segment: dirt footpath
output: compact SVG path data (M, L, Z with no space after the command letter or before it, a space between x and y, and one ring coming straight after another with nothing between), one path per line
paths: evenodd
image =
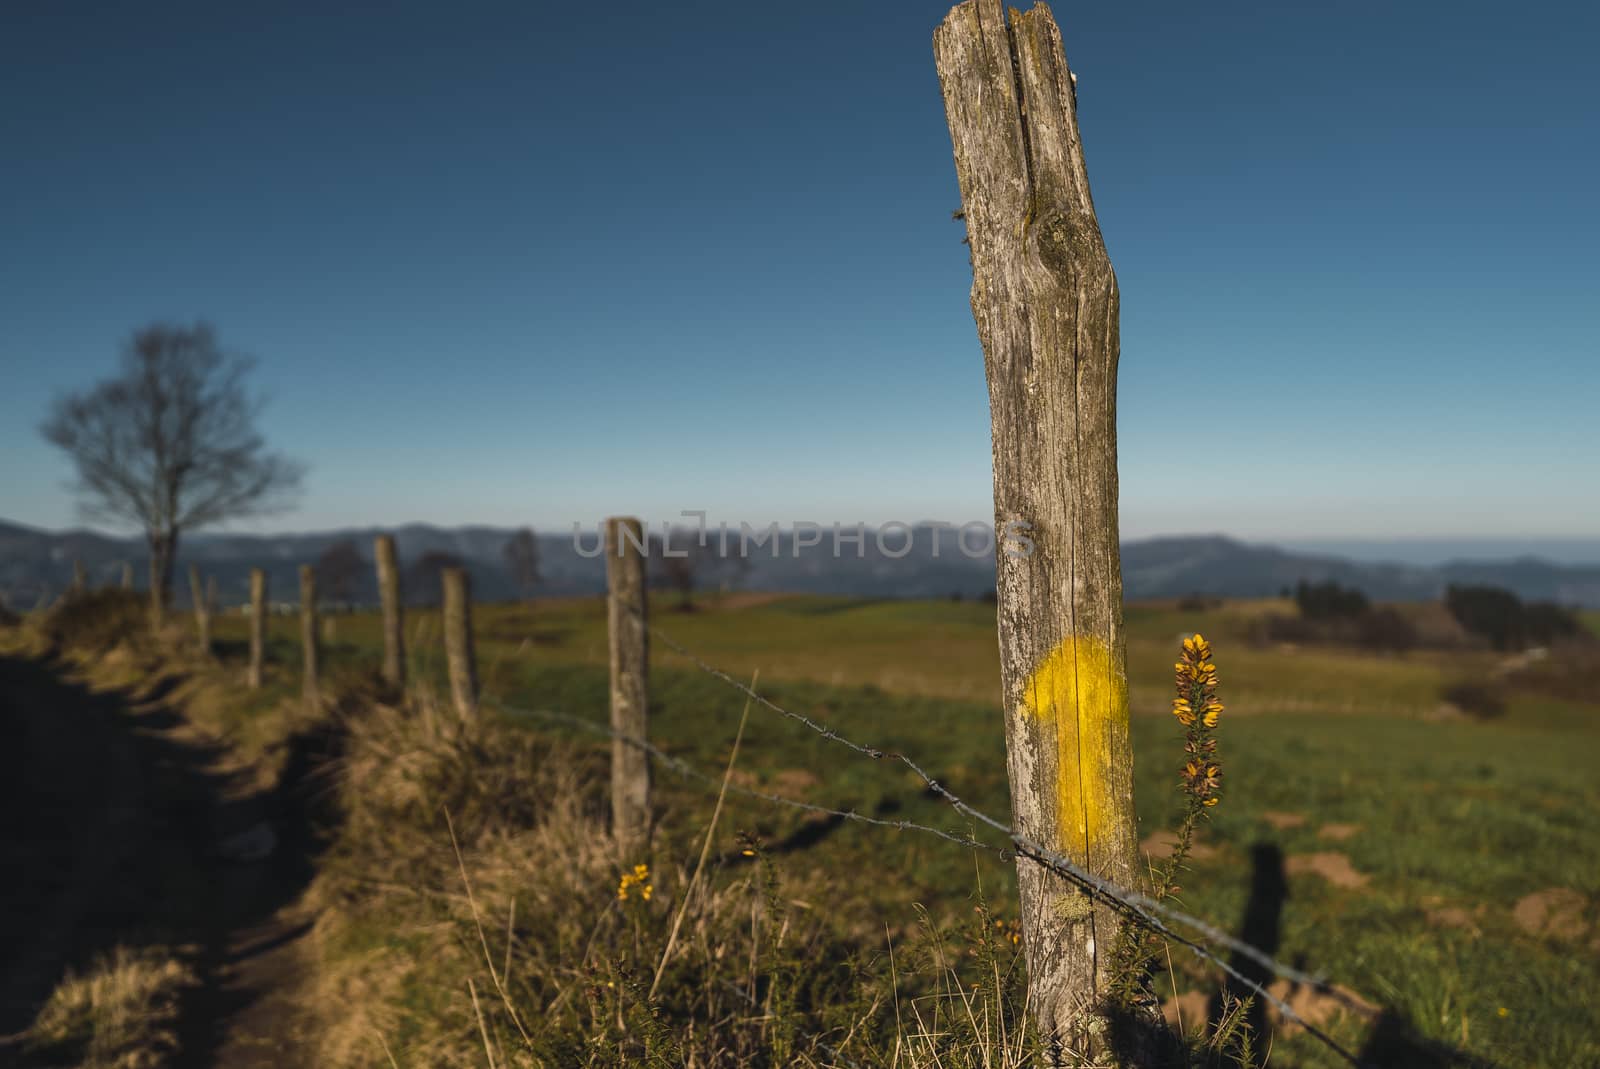
M151 681L138 692L94 689L66 663L52 658L0 653L0 833L10 874L0 904L0 1038L0 1063L17 1064L22 1055L16 1037L27 1028L61 977L119 946L179 946L200 981L182 1000L178 1032L182 1049L173 1066L282 1067L309 1065L292 997L302 973L299 940L311 923L296 903L313 874L317 840L305 815L304 779L316 756L314 744L292 749L283 783L263 786L256 769L239 764L226 747L205 736L168 698L182 680L171 676Z

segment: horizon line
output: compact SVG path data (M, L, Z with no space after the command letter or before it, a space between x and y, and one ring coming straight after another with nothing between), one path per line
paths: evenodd
M1434 542L1461 542L1600 543L1600 531L1589 533L1472 533L1450 532L1390 535L1333 533L1283 533L1262 535L1190 528L1121 535L1121 541L1148 541L1172 538L1196 539L1216 538L1252 545L1319 542L1348 544L1401 545ZM271 537L427 528L442 530L481 529L513 531L527 529L542 537L571 534L572 524L559 525L506 522L408 520L394 523L371 522L256 529L243 529L224 523L191 530L191 536ZM781 532L792 532L797 525L814 524L824 531L862 527L868 530L890 525L908 526L917 529L940 527L956 532L963 524L948 521L923 519L909 522L893 520L876 523L858 520L745 522L754 530L765 530L776 525ZM63 526L49 526L0 516L0 524L46 534L89 534L112 539L139 538L142 529L133 524L122 527L82 523ZM613 516L639 519L648 530L659 530L665 521L673 530L696 530L695 523L653 520L618 512ZM601 529L602 521L578 527L587 533ZM966 522L991 526L991 521L975 519ZM730 532L739 530L738 523L731 521L727 521ZM717 531L717 524L707 524L707 531Z

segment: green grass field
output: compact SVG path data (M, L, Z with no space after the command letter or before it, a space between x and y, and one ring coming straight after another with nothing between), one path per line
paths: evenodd
M1262 908L1276 916L1276 954L1355 990L1431 1040L1505 1066L1600 1065L1600 836L1595 835L1600 707L1510 690L1505 714L1487 721L1440 713L1442 686L1492 671L1493 654L1463 651L1379 655L1355 650L1257 645L1249 640L1251 617L1284 603L1239 603L1192 614L1165 604L1132 605L1126 614L1141 835L1169 827L1177 811L1178 726L1164 713L1172 663L1181 637L1200 629L1214 642L1227 709L1221 732L1226 791L1202 840L1209 851L1183 883L1182 905L1235 931L1263 924ZM1003 820L1008 814L993 606L951 602L867 602L836 598L747 596L691 613L658 612L655 625L736 677L760 671L762 693L863 743L908 753L958 794ZM938 920L970 915L977 891L1014 917L1011 866L919 834L843 825L732 797L719 847L732 851L736 830L757 832L781 865L804 873L828 908L866 940L915 926L919 905ZM488 703L606 717L604 609L599 598L475 609L480 671ZM810 802L971 831L900 766L863 759L759 708L752 713L739 761L740 783ZM652 737L670 752L719 775L741 713L741 696L657 644L652 650ZM366 670L378 660L378 620L358 614L330 618L326 658L332 672ZM661 826L698 834L711 804L703 785L658 772ZM443 666L436 613L411 612L406 626L413 675L436 680ZM296 619L273 620L274 688L294 690ZM1270 1065L1337 1065L1304 1035L1277 1037ZM1353 1049L1362 1045L1365 1025L1337 1014L1326 1025ZM1207 991L1214 975L1178 955L1179 983ZM244 619L230 615L217 630L234 658L243 642ZM1244 917L1255 887L1255 917Z
M991 703L999 701L999 669L993 607L975 602L859 600L827 597L764 597L745 594L691 613L657 612L652 623L719 666L738 675L758 669L767 680L813 682L842 688L874 687L889 693ZM1131 694L1135 713L1166 709L1173 651L1182 637L1200 628L1229 648L1230 709L1245 716L1255 712L1372 712L1418 714L1437 706L1440 683L1453 674L1480 672L1491 660L1485 654L1416 652L1401 658L1319 647L1259 649L1247 640L1251 620L1267 611L1292 612L1288 601L1247 601L1207 612L1185 613L1167 603L1133 604L1126 613ZM488 686L503 665L606 665L605 609L599 598L539 602L534 608L512 605L478 606L475 621L479 657ZM378 619L371 613L327 618L323 625L336 650L375 658L381 643ZM407 635L413 665L424 671L437 670L440 659L438 611L412 610L407 615ZM299 621L290 615L272 618L269 632L293 658ZM218 637L243 642L246 621L235 612L219 622ZM668 650L656 650L654 664L670 668L674 659Z

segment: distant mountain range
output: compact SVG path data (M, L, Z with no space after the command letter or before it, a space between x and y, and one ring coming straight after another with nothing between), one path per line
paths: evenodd
M1125 594L1130 599L1179 596L1192 593L1234 597L1271 596L1300 580L1334 580L1360 589L1376 600L1431 600L1450 583L1480 583L1508 588L1526 599L1600 608L1600 564L1560 564L1534 557L1454 561L1433 565L1377 562L1290 551L1215 535L1129 541L1122 548ZM994 566L991 558L973 559L959 550L957 531L916 529L909 552L899 557L881 552L869 532L859 557L849 542L835 558L830 534L825 532L820 545L795 548L793 532L781 533L774 557L771 543L753 548L742 570L713 559L699 569L698 586L882 597L977 597L994 588ZM81 561L93 584L119 583L124 563L133 564L136 586L146 585L147 553L141 538L117 538L82 530L48 531L0 521L0 596L22 609L64 591L72 580L74 561ZM384 529L366 528L295 534L197 534L180 545L178 578L181 592L189 562L216 579L224 605L245 601L250 567L268 570L269 588L282 601L297 598L297 570L340 542L351 541L364 561L371 563L373 538ZM520 595L503 550L514 530L480 526L449 528L407 524L393 529L403 568L414 567L426 553L447 553L459 557L470 570L476 597L501 601ZM604 590L604 560L582 555L569 533L538 536L542 582L536 592L545 595L594 594ZM377 600L370 566L358 570L346 594L355 603ZM430 577L413 573L407 600L430 603L438 596ZM584 548L593 547L593 534L585 534ZM904 539L887 539L891 551Z

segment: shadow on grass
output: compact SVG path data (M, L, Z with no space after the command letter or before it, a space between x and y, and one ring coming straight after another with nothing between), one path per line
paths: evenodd
M1289 889L1282 850L1274 843L1255 843L1251 849L1252 872L1251 887L1241 923L1240 938L1251 946L1269 955L1277 955L1281 941L1281 917ZM1250 986L1229 976L1208 1004L1208 1022L1221 1021L1225 1000L1240 1000L1249 998L1255 993ZM1268 987L1274 979L1273 973L1252 958L1235 951L1228 965L1249 981L1262 987ZM1270 1031L1267 1003L1257 995L1251 1003L1245 1019L1254 1037L1266 1037Z
M1498 1069L1498 1064L1422 1035L1404 1015L1392 1010L1381 1010L1359 1052L1340 1052L1365 1069ZM1251 850L1252 869L1251 888L1240 926L1240 939L1264 953L1276 957L1280 949L1282 913L1289 889L1282 850L1274 843L1256 843ZM1116 1012L1110 1020L1113 1051L1129 1065L1188 1067L1195 1064L1193 1054L1185 1050L1174 1032L1160 1022L1128 1012ZM1247 983L1229 976L1208 1003L1207 1036L1221 1019L1227 1001L1254 997L1246 1017L1258 1056L1250 1060L1222 1052L1206 1051L1201 1064L1218 1069L1260 1069L1271 1046L1272 1025L1267 1004ZM1227 964L1241 976L1264 989L1276 979L1270 970L1245 954L1235 952ZM1293 990L1285 1000L1293 1002Z

